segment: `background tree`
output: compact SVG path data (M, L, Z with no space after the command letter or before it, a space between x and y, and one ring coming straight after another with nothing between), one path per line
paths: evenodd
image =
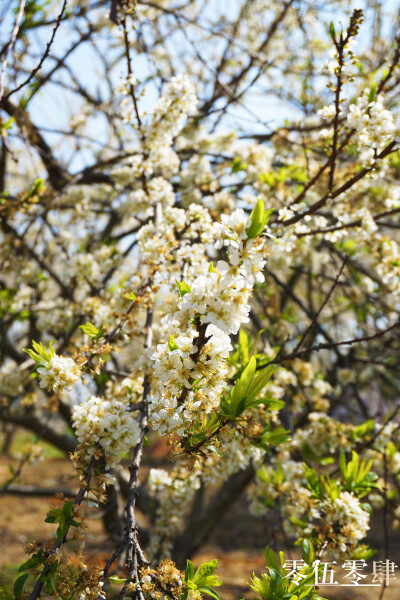
M46 521L57 523L56 539L29 544L30 559L23 565L14 596L96 597L107 594L110 581L121 586L120 597L165 596L195 600L219 583L212 563L195 573L188 562L186 580L179 570L208 537L223 514L246 488L251 512L280 525L285 541L303 539L304 579L273 590L274 572L284 574L276 556L266 552L271 574L251 585L264 598L318 597L311 587L314 559L369 558L372 552L363 544L373 508L383 508L387 560L390 522L398 524L399 458L398 382L400 257L397 242L399 197L398 100L400 45L397 14L390 3L370 3L355 9L347 3L269 2L72 2L9 0L0 9L4 43L0 49L1 322L0 420L26 428L71 456L81 486L75 498L50 511ZM104 505L104 524L116 543L107 565L88 566L73 559L70 550L88 503ZM139 474L147 440L166 439L172 461L167 469L152 469L146 479ZM29 451L2 491L18 493L17 478L33 454ZM148 532L138 531L136 508L147 513Z

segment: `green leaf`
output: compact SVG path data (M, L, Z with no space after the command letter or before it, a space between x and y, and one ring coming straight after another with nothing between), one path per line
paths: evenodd
M24 349L24 353L25 352L35 361L39 363L44 362L42 361L49 362L51 357L55 355L55 352L52 346L54 341L50 342L49 349L47 349L42 343L38 343L33 340L32 342L33 350L29 349Z
M368 102L371 103L375 101L376 97L377 87L377 83L374 83L371 87L368 97Z
M352 554L352 558L356 560L367 560L371 558L375 553L376 555L376 550L371 549L370 547L366 545L362 545L357 548Z
M265 172L258 175L258 179L263 183L268 184L271 188L276 182L276 177L274 173L272 172Z
M79 527L80 525L81 524L76 521L72 519L69 519L69 525L75 527Z
M168 347L171 352L175 350L179 349L179 345L176 342L173 335L171 335L169 336Z
M26 353L27 353L30 358L39 363L41 362L42 358L33 351L33 350L27 348L22 350Z
M45 578L44 583L45 581L45 586L46 592L50 595L51 595L57 592L56 588L55 579L54 573L51 573Z
M317 498L322 499L324 495L324 490L318 475L314 469L306 465L304 468L304 471L308 487L315 495Z
M249 361L249 339L247 334L241 329L240 331L239 329L239 354L241 365L246 365Z
M71 516L74 505L74 504L73 500L69 500L64 503L62 507L62 512L67 518Z
M251 357L239 380L239 384L241 395L241 397L247 396L247 393L253 380L257 365L255 357Z
M329 495L332 500L334 500L338 498L341 492L341 486L340 482L336 480L332 480L328 477L320 476L320 481L327 494Z
M62 524L57 528L56 533L57 540L61 543L63 539L68 530L68 524Z
M136 300L136 295L132 292L124 294L124 298L133 302Z
M309 565L313 564L315 553L314 555L314 550L313 546L309 540L307 539L303 539L302 548L302 557L305 563Z
M332 39L335 40L336 36L335 27L333 21L331 21L329 28L329 33Z
M360 507L371 516L373 515L373 510L370 504L368 503L360 503Z
M392 457L396 454L397 450L396 446L394 445L392 441L389 441L386 446L386 452L387 456Z
M290 432L281 427L280 427L272 431L267 432L263 434L261 440L263 444L270 445L278 445L287 441L291 437Z
M280 597L283 591L284 586L280 572L273 568L269 568L269 572L271 583L271 589L273 592L273 597Z
M87 323L79 326L79 329L89 337L92 339L97 339L101 338L104 334L103 326L101 324L100 329L99 329L89 322L85 322Z
M34 554L25 562L19 567L18 572L20 572L28 570L36 567L43 563L43 552L41 549L38 553Z
M259 197L257 203L252 212L250 216L250 224L246 231L248 239L252 239L260 235L267 224L270 215L274 209L265 210L264 203Z
M15 117L10 117L7 121L0 123L0 129L6 130L10 129L15 122Z
M14 591L15 599L18 600L20 599L25 583L27 580L29 576L30 575L26 573L17 578L17 579L14 584Z
M213 586L218 586L222 584L222 580L221 580L216 576L214 574L218 566L218 562L217 559L213 559L213 560L202 563L198 568L191 581L198 587L202 586L206 587Z
M193 579L195 573L193 563L188 559L187 559L185 575L185 583L189 582L188 581Z
M247 168L248 165L245 163L241 161L243 160L239 157L235 157L232 162L232 173L236 173Z
M303 521L293 516L289 516L289 521L295 525L301 528L301 529L305 529L307 527L308 523L307 519Z
M38 179L37 178L23 200L27 200L33 197L41 192L44 188L44 180L42 179Z
M181 282L179 282L176 278L176 283L180 297L183 298L184 295L191 292L191 289L187 283L183 281Z
M237 380L235 385L230 393L229 400L229 406L230 414L234 417L240 416L245 408L245 405L247 392L252 382L256 368L256 359L253 356L242 373L239 380Z
M268 382L273 374L278 368L274 365L269 365L260 371L253 380L248 390L247 395L247 401L249 402L255 399Z
M45 520L45 522L50 523L54 523L58 522L63 518L63 514L61 509L57 508L49 511Z
M196 581L201 577L206 576L213 575L215 572L218 566L218 561L217 559L213 559L211 560L201 564L196 571L193 580Z
M246 403L246 407L257 406L255 405L263 404L267 408L271 410L279 410L285 406L285 401L276 399L271 396L268 392L267 395L263 398Z
M206 594L212 597L216 600L220 600L220 596L218 594L214 589L207 587L200 587L202 588L198 588L198 591Z
M204 429L207 430L213 430L219 425L219 421L218 417L216 413L213 413L210 417L208 421L205 418L205 424Z
M105 386L105 385L110 379L110 375L107 373L103 371L96 375L95 377L95 381L98 386L101 387Z
M359 455L353 450L351 459L347 464L344 453L341 453L339 459L340 468L342 476L345 482L345 488L349 491L357 494L360 498L368 493L371 488L379 488L379 484L375 482L379 477L374 473L370 471L373 464L373 460L365 461L360 461Z
M264 549L264 554L267 567L276 571L280 573L281 571L281 565L276 553L268 546Z
M265 207L263 201L258 197L257 203L252 212L250 216L250 225L246 232L249 239L255 238L258 234L259 229L263 219Z
M120 578L117 576L111 576L107 578L109 580L111 584L116 585L123 584L128 580L125 578Z
M56 523L57 521L57 517L53 516L50 515L45 518L44 522L49 523Z
M253 572L253 577L249 585L251 589L261 596L262 598L267 599L272 599L273 597L271 593L271 579L265 574L262 575L262 579L258 578Z

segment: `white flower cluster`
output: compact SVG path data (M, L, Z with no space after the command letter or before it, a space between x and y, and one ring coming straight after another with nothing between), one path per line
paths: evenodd
M204 461L204 465L202 477L203 481L208 485L213 485L227 480L231 475L245 469L251 464L255 469L261 467L265 455L265 451L255 446L245 436L235 432L234 437L221 445L221 457L214 453L210 454Z
M137 238L140 252L140 256L144 269L140 271L142 275L146 276L147 265L151 268L153 265L162 264L163 268L159 270L158 276L162 282L166 282L165 273L169 271L167 267L172 257L171 251L177 247L176 233L183 229L185 225L185 211L181 209L177 209L173 207L167 207L162 212L162 217L157 224L153 221L142 227L137 234Z
M336 453L338 447L350 450L351 446L350 430L345 427L342 423L323 412L313 412L308 415L310 423L303 428L299 428L293 437L291 445L293 449L297 449L304 451L305 446L311 449L316 455L322 457Z
M388 142L392 140L396 133L396 129L392 113L384 108L383 100L381 96L377 96L374 100L369 100L370 90L366 89L358 99L356 104L350 104L347 120L349 126L357 131L357 139L360 151L360 160L364 166L371 166L375 161L377 156L384 148Z
M162 172L167 178L179 170L180 161L177 155L172 149L173 140L180 132L187 117L194 114L197 106L197 98L194 87L189 78L183 74L172 78L163 91L154 108L150 122L146 129L144 143L144 156L137 155L132 161L137 177L144 173L149 176L155 171Z
M331 104L324 107L317 112L318 115L324 120L325 120L329 121L333 119L336 113L336 108L334 104Z
M222 330L225 334L233 334L237 333L242 323L248 322L248 315L250 308L248 302L251 290L255 283L264 281L262 270L265 263L263 251L263 240L259 238L247 240L246 230L249 225L249 218L242 209L237 209L230 215L221 215L221 223L215 223L213 231L215 248L219 249L226 246L228 261L218 261L216 271L207 273L199 277L192 283L190 292L184 296L181 305L181 310L187 310L192 318L199 314L201 323L212 323Z
M329 105L325 106L316 113L321 117L322 120L327 121L332 123L336 114L336 108L334 104ZM332 136L333 132L333 127L330 127L326 129L321 129L319 136L323 139L327 140ZM342 109L339 104L339 117L342 113Z
M259 189L259 185L260 181L259 176L264 173L268 172L271 168L273 153L272 149L266 145L253 143L249 145L242 151L243 163L243 167L246 171L248 179L255 179L255 189Z
M197 204L191 204L187 210L163 205L159 203L157 219L141 227L137 234L141 265L140 270L141 279L144 280L151 275L157 283L167 283L173 286L175 295L176 289L175 280L178 273L195 278L202 274L208 266L207 249L204 245L213 241L211 217L208 210ZM160 269L154 270L154 265L159 265Z
M276 468L270 466L264 467L259 471L257 481L249 488L250 511L257 516L265 515L270 507L274 507L279 497L279 506L284 518L283 522L285 531L287 535L294 538L310 536L317 532L319 538L327 542L326 555L335 558L345 555L351 555L355 550L360 540L364 538L369 528L369 513L362 509L359 499L351 493L342 490L337 498L328 497L321 500L317 499L307 486L304 475L304 463L298 462L288 459L281 463L282 457ZM302 521L301 527L295 520Z
M158 203L163 207L171 207L175 202L175 195L171 183L162 177L154 177L147 182L146 190L140 188L130 193L119 207L119 211L125 216L133 217L138 215L142 218L150 217L154 216L154 208Z
M359 499L352 494L346 491L342 491L339 496L331 503L327 505L324 511L325 517L332 526L335 532L340 527L339 541L340 539L339 550L344 553L348 550L347 546L352 547L359 541L364 538L369 528L369 521L370 515L361 508Z
M179 75L172 78L165 88L162 95L157 102L153 111L152 120L146 134L148 143L160 144L163 142L167 145L171 145L173 138L179 133L183 126L185 120L188 115L194 114L198 102L194 87L187 75Z
M111 266L110 256L114 248L103 245L99 250L94 253L86 252L80 252L74 255L71 260L72 273L82 281L89 281L93 283L97 283L102 273Z
M274 501L278 496L282 496L282 510L285 511L285 504L289 504L287 496L294 490L296 490L297 499L294 506L290 509L298 510L296 507L304 506L303 498L305 493L307 500L310 495L309 491L304 488L304 464L290 459L290 454L286 453L279 457L279 463L273 459L273 465L263 466L257 473L257 477L252 485L248 488L248 499L250 503L250 512L257 516L265 515L270 507L274 505ZM301 516L302 510L300 507L299 514L292 512L293 516ZM283 471L282 463L285 466Z
M343 49L341 62L339 59L339 55L336 46L332 46L329 52L331 58L323 65L322 70L336 77L340 74L341 82L345 83L351 79L353 74L352 65L356 64L356 58L352 50L355 43L355 38L351 37L347 42ZM335 84L331 82L330 87L334 89Z
M27 380L28 374L19 369L18 365L12 361L9 361L0 367L0 393L11 397L16 396L23 391L23 387Z
M170 343L157 344L157 350L152 356L154 363L154 373L165 386L158 399L153 396L151 408L151 419L153 428L161 434L168 433L175 430L178 435L182 435L184 431L183 424L190 422L202 413L215 409L219 405L219 400L227 370L225 359L232 348L230 338L213 325L208 325L205 332L206 342L202 347L197 361L192 360L199 349L194 342L199 332L192 328L186 335L180 335L173 339L174 349L170 349ZM190 390L184 402L178 406L179 392L184 388Z
M184 432L185 426L218 406L227 371L226 360L232 348L229 335L237 333L241 324L247 322L250 309L248 302L254 283L263 280L262 269L265 263L263 238L248 238L246 231L250 224L250 219L240 208L229 215L222 215L221 222L212 225L206 220L207 227L199 234L217 249L226 248L227 261L218 261L216 268L204 269L208 266L203 253L199 255L199 261L186 269L185 283L188 287L176 309L161 320L161 331L168 340L158 344L152 356L154 363L154 372L160 383L157 395L153 393L151 408L151 421L153 428L163 434L175 431L180 435ZM186 235L191 236L191 232L187 230ZM201 224L201 219L193 221Z
M43 302L38 303L38 307L39 309L36 324L37 329L42 333L42 340L45 342L50 343L56 334L61 334L68 327L72 324L72 319L74 315L74 307L62 300L57 299L53 301Z
M87 400L74 407L72 416L74 429L80 445L80 450L87 457L91 457L100 448L105 456L108 469L113 468L120 462L120 455L135 446L139 440L140 430L135 413L130 412L129 404L118 399L106 400L102 398L92 396Z
M39 386L48 390L58 391L64 389L70 389L74 384L80 380L80 368L74 363L73 359L54 354L47 362L44 358L40 364L42 365L36 370L39 374Z
M385 236L382 236L379 246L379 254L378 252L379 259L376 265L376 270L382 281L394 294L398 295L400 290L400 247L396 241Z

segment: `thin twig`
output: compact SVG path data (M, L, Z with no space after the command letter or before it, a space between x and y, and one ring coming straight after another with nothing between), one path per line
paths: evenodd
M343 271L348 259L346 256L337 275L324 301L318 310L315 314L313 319L311 323L304 333L297 345L293 353L297 353L300 349L303 343L307 336L314 327L320 314L328 302L333 292L337 286Z
M287 220L281 221L282 225L287 226L291 225L303 219L304 217L314 213L325 204L328 200L332 200L348 190L356 183L373 170L375 165L363 168L345 183L331 193L327 193L316 202L310 206L308 210L302 213L299 213ZM377 160L381 160L397 150L398 140L393 140L380 152L376 158Z
M7 67L9 54L13 49L15 45L18 35L22 18L25 10L26 0L21 0L18 12L16 18L9 46L7 50L6 54L1 66L0 91L0 101L3 97L5 85L5 78Z
M341 107L340 106L340 95L343 82L342 79L342 72L344 64L343 53L344 55L344 47L346 42L343 38L343 34L341 32L339 44L334 40L335 45L338 53L338 63L337 82L335 94L335 112L333 124L333 134L332 147L330 159L330 167L328 187L330 193L332 193L334 182L334 176L336 164L337 152L338 148L337 147L339 127L339 119Z
M69 489L57 487L51 488L44 488L36 487L32 485L7 485L6 487L0 488L0 495L28 496L45 497L51 497L60 494L67 498L76 498L77 492Z
M28 84L35 76L41 68L49 55L50 49L53 43L58 29L61 23L67 4L68 0L64 0L63 5L61 11L58 16L50 39L47 45L43 55L38 64L32 71L25 81L23 82L5 96L6 99L10 98L13 94L19 91Z
M138 572L138 568L148 563L140 546L138 539L138 532L135 511L138 480L138 472L142 457L144 440L148 427L148 398L150 391L150 382L147 373L144 378L141 415L139 419L140 437L133 451L133 457L129 468L130 474L128 499L125 510L126 512L126 519L125 536L127 547L127 552L125 565L128 570L128 578L121 591L119 598L122 600L125 598L129 584L133 581L137 584L135 594L140 600L144 599L143 592L141 591ZM152 342L152 325L153 313L151 308L148 308L146 323L147 335L145 345L146 350L150 347Z
M279 359L278 360L274 359L263 365L263 367L273 364L279 364L288 360L292 360L310 352L336 348L340 346L348 345L352 345L380 338L393 330L400 327L400 320L389 327L372 335L332 343L323 343L312 346L298 352L294 352Z

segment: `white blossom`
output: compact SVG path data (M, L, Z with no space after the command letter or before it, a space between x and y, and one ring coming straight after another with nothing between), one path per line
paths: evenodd
M120 454L128 451L138 443L140 435L140 430L136 414L130 410L129 403L115 399L111 401L98 397L91 396L88 400L74 406L72 417L75 432L81 447L87 456L91 457L99 446L104 451L108 468L116 467L120 460Z
M36 370L39 374L39 383L40 387L50 390L56 391L64 389L70 389L80 378L80 374L79 367L74 363L73 359L54 354L49 361L43 360L40 367Z

